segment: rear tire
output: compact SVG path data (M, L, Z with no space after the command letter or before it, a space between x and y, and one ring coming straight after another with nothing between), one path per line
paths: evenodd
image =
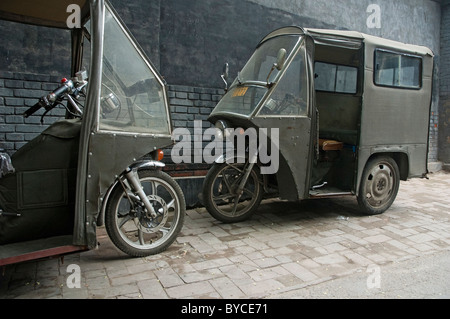
M398 192L400 183L400 172L397 163L391 157L385 156L378 156L369 160L366 165L362 174L360 187L358 197L357 197L359 205L363 213L369 215L376 215L384 213L392 204L394 202Z

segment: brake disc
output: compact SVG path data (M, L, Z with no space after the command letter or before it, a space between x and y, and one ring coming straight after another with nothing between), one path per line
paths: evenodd
M153 206L157 217L152 217L149 212L142 214L139 218L135 219L136 226L145 233L154 233L160 230L165 224L168 218L168 208L166 203L161 197L154 195L149 195L148 198L150 202Z

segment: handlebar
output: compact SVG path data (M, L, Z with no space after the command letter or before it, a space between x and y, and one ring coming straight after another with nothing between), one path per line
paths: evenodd
M42 107L46 108L49 104L47 99L46 97L42 97L39 101L38 103L37 103L26 111L25 111L23 115L26 119L37 111Z
M43 107L47 111L49 111L56 106L56 102L60 102L66 94L71 94L74 90L78 92L72 80L62 79L62 85L46 96L40 98L38 103L31 107L26 111L24 112L23 117L27 118L36 112Z

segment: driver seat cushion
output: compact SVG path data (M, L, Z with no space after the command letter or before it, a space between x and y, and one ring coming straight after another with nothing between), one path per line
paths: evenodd
M319 145L321 150L326 151L339 151L343 149L344 145L344 143L338 141L326 139L319 139Z

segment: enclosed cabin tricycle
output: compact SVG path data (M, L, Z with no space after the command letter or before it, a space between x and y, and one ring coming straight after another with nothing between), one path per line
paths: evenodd
M145 256L161 252L172 244L182 227L185 213L185 203L182 191L170 176L161 171L161 148L172 145L172 127L165 82L126 28L111 5L104 0L38 1L14 1L0 2L0 19L36 25L45 33L49 27L69 29L70 16L79 13L79 25L66 32L72 48L70 59L72 73L52 92L43 96L33 107L25 110L24 117L43 116L57 107L66 107L66 117L52 124L38 136L10 156L2 152L0 187L0 265L89 249L97 247L97 227L104 224L113 243L130 256Z
M380 214L387 210L396 199L400 180L427 175L429 124L432 90L433 52L425 47L405 44L355 32L287 27L272 32L261 41L252 56L209 117L209 121L219 129L218 137L227 136L236 149L219 157L205 179L202 195L206 207L213 216L225 222L234 222L246 219L256 210L264 194L271 194L290 201L335 196L356 195L362 211L367 214Z

